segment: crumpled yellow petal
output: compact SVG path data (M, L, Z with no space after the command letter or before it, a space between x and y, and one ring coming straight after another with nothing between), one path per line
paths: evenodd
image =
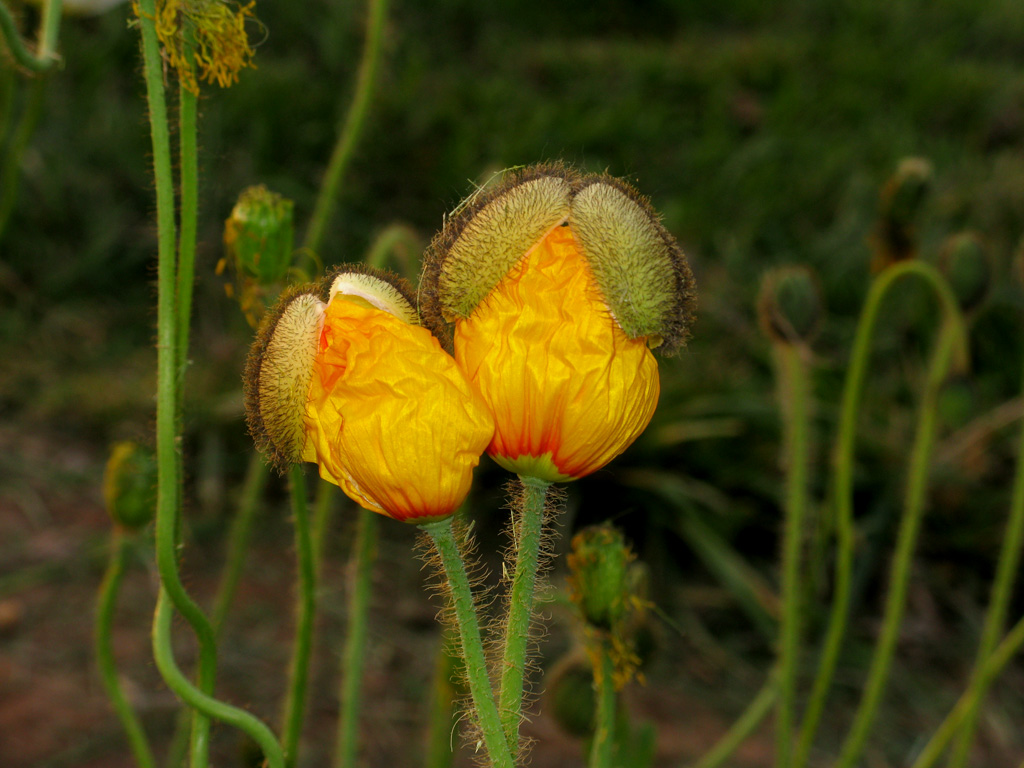
M455 359L482 394L495 419L496 431L488 451L505 469L554 482L577 478L598 470L627 448L647 426L657 405L660 388L657 364L644 338L629 339L615 321L602 297L569 227L559 225L546 235L501 281L467 319L455 323Z
M301 458L319 463L322 478L338 485L361 506L400 520L420 523L452 514L468 494L473 470L493 433L493 421L481 400L452 359L426 329L406 323L383 311L351 301L336 295L327 308L306 407L306 439Z

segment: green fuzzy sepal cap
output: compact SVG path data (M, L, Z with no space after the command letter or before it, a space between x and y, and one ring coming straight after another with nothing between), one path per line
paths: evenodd
M686 258L649 203L625 181L606 175L583 175L561 164L541 164L510 172L491 189L469 198L450 215L427 251L420 291L420 309L428 323L437 326L467 318L510 270L553 228L565 224L571 228L611 314L629 338L646 338L649 344L670 355L687 340L695 303L695 283Z

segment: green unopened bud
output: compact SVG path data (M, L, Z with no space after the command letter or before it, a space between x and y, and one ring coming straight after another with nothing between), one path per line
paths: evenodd
M103 494L108 513L115 523L129 530L137 530L147 525L155 516L157 479L157 466L154 452L133 442L120 442L113 447L105 469L103 485Z
M260 285L269 285L283 281L292 264L294 249L293 202L259 184L243 191L225 224L224 242L228 258L240 279L253 279Z
M305 409L326 306L311 286L304 286L285 293L274 310L265 319L250 352L245 374L245 402L249 429L259 449L268 452L272 461L282 470L288 465L300 461L305 438L304 419Z
M561 165L536 165L509 175L493 188L470 199L446 220L443 230L434 239L426 255L420 305L429 324L436 325L468 318L509 272L556 227L567 225L611 315L630 339L645 338L652 348L660 345L664 353L674 352L685 342L693 315L694 280L684 255L646 199L624 181L604 175L582 175Z
M575 535L571 543L572 550L568 557L571 598L588 624L603 630L612 630L619 626L626 615L631 603L629 564L633 559L633 555L620 532L609 524L587 527Z
M786 344L805 344L813 340L819 330L823 314L823 302L820 287L814 273L808 268L801 266L786 266L769 271L763 278L758 301L758 312L762 329L774 342Z
M949 282L963 312L970 312L982 304L988 293L992 279L992 267L987 253L979 237L970 231L951 235L943 244L939 258L939 265Z
M917 249L916 236L916 221L932 182L932 166L925 158L909 157L901 160L894 174L888 179L881 192L879 202L879 218L873 238L874 251L873 270L878 271L894 263L914 257Z

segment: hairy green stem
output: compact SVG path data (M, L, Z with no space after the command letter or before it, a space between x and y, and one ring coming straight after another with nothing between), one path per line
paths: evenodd
M537 583L546 496L550 483L531 477L520 476L522 491L510 520L516 558L508 600L508 610L502 638L503 652L500 670L500 684L499 707L506 739L513 752L518 751L520 721L522 716L526 661Z
M780 405L784 420L785 490L785 516L782 552L782 611L778 652L781 678L781 690L777 711L776 738L776 767L786 768L790 765L800 654L801 611L800 556L805 508L808 466L810 388L802 348L793 344L777 343L774 349L777 370Z
M334 764L335 768L353 768L356 764L358 745L358 727L361 704L362 684L367 634L373 567L376 560L379 518L378 513L360 508L357 523L357 531L350 567L349 582L348 624L342 664L340 698L341 705Z
M777 666L770 674L764 685L745 710L721 739L694 764L692 768L717 768L725 762L754 731L772 709L780 694L780 682L779 671Z
M933 266L917 260L898 263L886 269L872 282L859 320L843 390L836 446L834 456L833 499L837 545L832 603L824 644L812 690L801 725L794 766L801 768L806 765L831 684L846 630L851 592L854 549L853 489L854 449L858 419L874 331L882 300L896 281L908 276L916 276L924 280L937 292L947 323L951 324L966 354L966 336L960 311L947 283Z
M304 247L315 253L319 250L338 192L341 179L350 161L367 116L373 91L376 72L380 57L382 31L387 9L387 0L369 0L366 33L363 53L359 66L354 94L329 162L314 208L310 224L305 237Z
M999 644L990 656L985 659L977 675L973 677L968 687L912 765L911 768L930 768L938 761L949 742L956 734L973 702L979 699L999 674L1024 645L1024 618L1021 618Z
M157 323L158 367L156 433L158 473L156 528L157 563L163 589L196 633L200 651L198 682L203 695L212 696L216 671L216 643L211 624L198 606L191 600L181 583L177 567L177 536L181 500L180 489L181 477L178 447L179 379L178 324L176 285L174 199L170 144L161 58L155 27L155 0L139 0L138 8L151 132L156 193L158 241L158 312ZM210 719L198 708L192 724L191 761L193 768L204 768L208 763Z
M991 593L974 666L972 677L979 676L986 660L991 654L1005 626L1008 607L1013 591L1013 585L1018 569L1024 537L1024 424L1019 437L1017 462L1009 514ZM968 700L960 731L954 743L950 764L950 768L963 768L966 764L981 706L987 686L978 686L976 695Z
M475 605L463 559L458 547L452 526L452 517L419 526L428 534L440 559L451 598L459 634L460 646L473 704L485 747L494 768L510 768L514 765L490 684Z
M614 681L614 664L609 647L604 640L599 640L595 651L597 655L594 667L594 684L596 695L595 727L588 764L589 768L612 768L613 762L615 724L616 718L616 693Z
M899 636L914 550L923 513L937 422L937 405L941 387L948 373L956 345L964 342L957 329L947 322L943 325L929 368L919 408L918 424L910 459L910 468L902 516L896 544L884 614L884 621L872 660L861 702L840 753L836 768L852 768L863 750L888 680L889 668Z
M305 710L316 605L316 576L314 552L310 528L305 477L302 464L293 464L290 471L290 492L297 555L298 587L297 615L292 657L290 665L288 690L284 708L282 743L286 764L290 768L296 764Z
M97 665L104 685L116 713L125 731L138 768L156 768L156 763L145 733L137 716L124 694L119 681L111 641L111 631L115 606L132 542L120 527L115 527L111 536L109 562L98 593L94 638Z
M268 768L284 768L283 754L273 732L262 722L246 711L229 705L206 694L191 684L177 666L171 643L171 632L172 608L167 590L161 586L157 602L153 628L153 652L158 670L170 688L187 704L208 718L214 718L246 733L260 746L266 759Z

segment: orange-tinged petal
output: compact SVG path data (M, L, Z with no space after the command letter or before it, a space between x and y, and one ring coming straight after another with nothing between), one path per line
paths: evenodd
M328 306L306 407L307 438L301 458L319 463L321 477L338 485L362 506L400 520L419 522L448 516L462 503L469 490L473 470L493 433L493 422L482 401L450 357L426 329L408 324L388 313L338 296Z
M495 419L496 431L488 450L498 463L513 471L555 482L581 477L603 467L635 440L651 420L659 396L658 366L644 338L629 339L615 321L603 299L569 227L559 226L550 231L498 284L467 319L455 323L455 359L482 394Z

